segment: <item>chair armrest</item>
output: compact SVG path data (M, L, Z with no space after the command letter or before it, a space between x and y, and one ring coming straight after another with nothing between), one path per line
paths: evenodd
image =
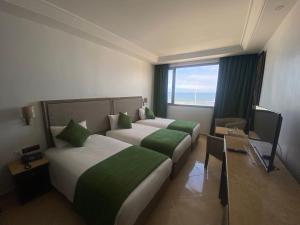
M222 118L216 118L215 121L215 126L217 126L224 127L225 125L228 121L226 119Z
M246 121L235 121L237 122L233 122L227 123L226 122L225 127L230 128L237 128L243 130L244 130L246 125Z

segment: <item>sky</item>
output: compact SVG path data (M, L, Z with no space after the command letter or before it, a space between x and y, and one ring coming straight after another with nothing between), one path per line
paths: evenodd
M175 88L176 88L175 92L186 92L209 93L215 93L216 91L217 82L218 76L218 71L219 65L208 65L206 66L196 66L181 68L177 68L176 71L176 83ZM173 76L169 76L169 84L168 91L170 92L172 88L172 82L170 78Z

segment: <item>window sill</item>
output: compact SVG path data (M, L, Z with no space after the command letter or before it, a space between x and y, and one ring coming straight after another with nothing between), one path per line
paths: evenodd
M196 105L191 105L177 104L168 103L167 105L170 106L176 106L181 107L179 106L185 107L200 108L209 108L213 109L215 107L213 106Z

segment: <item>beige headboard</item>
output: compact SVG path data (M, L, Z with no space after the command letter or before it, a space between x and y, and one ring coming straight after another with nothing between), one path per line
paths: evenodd
M45 130L47 143L48 147L53 147L54 145L52 137L50 130L50 126L65 126L72 119L77 122L82 122L80 121L86 120L88 129L93 133L105 134L106 131L110 129L109 121L107 116L110 114L117 114L120 112L127 112L132 118L134 122L139 119L138 108L142 107L143 101L141 96L136 97L107 98L76 99L66 100L60 100L42 101L41 103Z
M88 129L93 133L104 133L111 128L109 126L109 121L107 115L112 114L112 100L109 98L99 98L95 99L83 99L67 100L63 100L45 101L41 102L46 136L48 147L53 147L54 145L51 134L50 130L50 126L64 126L72 119L77 122L81 121L86 120Z
M112 99L113 113L113 114L117 114L120 112L127 112L129 116L133 119L133 123L134 122L140 119L139 118L138 109L142 107L143 105L143 100L141 96L137 96L139 97L130 97L114 98Z

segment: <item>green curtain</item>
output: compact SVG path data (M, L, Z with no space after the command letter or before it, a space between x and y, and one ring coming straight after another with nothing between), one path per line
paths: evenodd
M219 71L215 104L213 118L211 128L211 134L214 130L214 118L239 117L248 119L250 115L252 107L252 103L257 71L257 64L258 58L257 54L251 54L249 55L245 55L226 57L220 59L219 66Z
M154 69L154 91L153 106L153 110L156 116L166 118L167 114L167 101L168 79L168 74L169 66L168 64L165 64L161 65L156 65Z
M258 55L257 69L257 73L254 90L253 97L253 105L259 105L260 98L262 86L264 72L266 56L266 52L264 51Z
M256 74L256 78L254 86L253 97L252 105L259 105L261 92L263 80L264 70L265 66L266 52L263 51L263 52L258 55L258 60L256 69L257 73ZM248 130L253 130L254 128L253 120L251 120L254 116L254 112L253 109L250 116L250 121L248 121Z

